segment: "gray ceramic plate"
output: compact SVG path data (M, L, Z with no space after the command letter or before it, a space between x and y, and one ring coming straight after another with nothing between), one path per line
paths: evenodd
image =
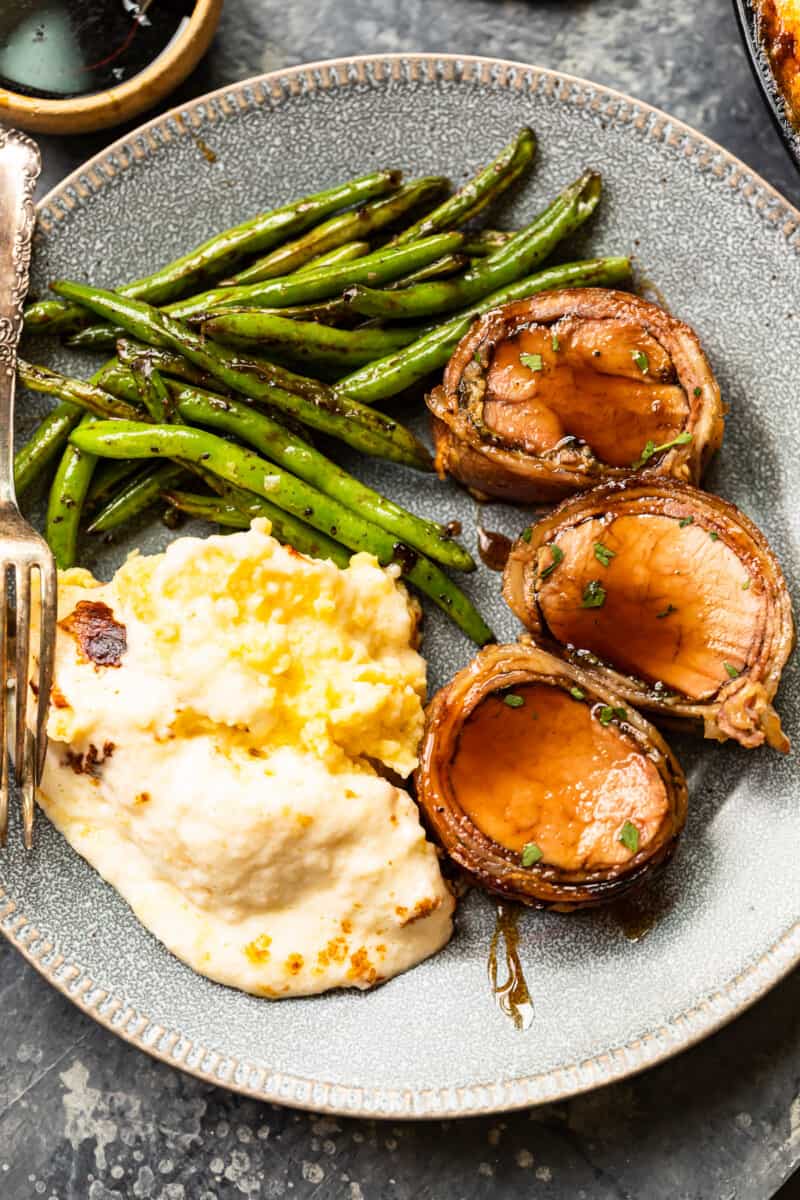
M800 958L800 813L797 758L675 739L691 782L691 815L679 854L644 903L647 937L629 941L630 917L613 911L567 916L526 912L521 923L521 953L536 1012L530 1028L521 1032L498 1010L487 980L487 956L496 914L491 900L475 892L461 905L456 936L440 955L371 994L344 993L274 1004L224 989L193 974L150 937L120 900L42 820L35 855L26 859L15 836L0 865L0 925L42 973L91 1015L137 1045L206 1079L282 1103L353 1114L415 1116L467 1114L561 1098L655 1063L711 1032L775 984ZM462 178L488 159L523 122L535 126L542 146L533 181L501 218L521 222L586 164L602 169L608 192L590 237L570 251L634 252L672 309L700 331L731 409L725 445L708 484L743 507L766 531L794 587L800 562L797 374L800 214L728 154L662 113L592 84L523 65L454 57L400 56L297 67L208 96L129 135L66 181L41 205L34 286L58 276L85 277L108 285L143 273L217 230L273 204L385 163ZM431 479L361 461L362 475L425 514L458 518L474 546L477 509L461 491ZM468 661L473 649L436 612L428 614L425 644L434 689ZM519 628L499 598L498 577L484 568L471 581L472 592L502 638L515 639ZM91 551L91 564L107 574L137 542L153 550L172 536L155 522L124 542ZM779 702L788 734L800 745L800 692L796 665L785 676ZM492 507L482 517L487 527L518 532L527 521L522 511ZM22 395L19 434L28 435L42 406ZM45 361L74 368L76 362L53 344L34 348Z

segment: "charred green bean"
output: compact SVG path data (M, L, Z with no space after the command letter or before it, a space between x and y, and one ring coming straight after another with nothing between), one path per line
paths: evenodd
M76 561L77 541L82 511L97 459L94 455L70 442L63 452L49 492L45 532L46 539L54 555L57 567L62 570L72 567ZM88 430L96 419L89 413L85 413L73 432Z
M401 277L459 249L464 235L456 232L435 235L403 247L386 247L348 263L313 269L244 286L219 287L165 308L168 314L179 319L206 313L221 307L240 306L281 307L328 299L339 295L345 287L359 283L379 285Z
M531 129L524 127L493 161L464 186L425 217L421 219L397 236L394 242L402 244L430 234L462 224L475 216L513 184L532 163L536 149L536 139Z
M436 196L449 186L444 177L431 176L403 185L390 196L375 200L357 209L335 215L294 241L286 243L233 276L230 282L234 285L244 285L279 276L295 271L313 257L353 240L360 240L389 225L393 224L408 212Z
M33 365L22 359L18 359L17 366L18 377L24 385L35 391L55 396L62 401L68 401L93 414L106 418L141 419L141 413L137 408L113 396L92 383L72 378L42 366Z
M242 402L174 381L169 381L170 403L188 424L204 426L235 437L318 490L391 533L413 549L420 551L446 566L465 571L474 569L474 561L467 551L453 539L445 525L419 517L391 501L346 472L314 447L274 419ZM114 382L123 397L135 395L135 385L130 376L126 379L120 374Z
M88 527L88 532L93 533L109 532L138 517L159 500L163 490L176 484L187 476L186 468L179 464L170 462L160 466L133 479L111 499L92 521Z
M14 475L15 489L18 496L22 495L40 476L67 444L70 432L80 420L84 410L70 401L62 401L48 413L40 423L26 444L16 453L14 463Z
M599 203L601 192L601 176L588 171L561 194L548 210L503 247L458 278L424 283L393 292L379 291L371 287L357 286L348 289L344 297L361 316L389 319L411 319L446 313L459 307L475 303L497 289L508 285L527 274L550 254L557 244L587 220Z
M398 188L403 174L393 169L375 172L263 213L217 235L148 276L131 282L118 289L120 294L161 304L223 275L249 254L259 254L270 249L287 237L293 236L340 210L354 204L360 204ZM28 306L25 312L25 324L28 331L63 332L85 323L86 310L77 305L48 300Z
M235 485L262 497L306 521L353 550L373 553L384 566L396 561L404 576L446 612L462 630L480 644L484 644L494 636L471 602L437 565L398 541L390 534L281 468L267 462L253 452L232 444L212 434L185 426L158 426L132 422L106 421L78 426L71 434L72 443L83 451L111 458L166 458L193 463Z
M330 434L365 452L424 469L431 467L428 452L408 430L384 415L376 413L325 386L262 360L247 359L236 352L209 341L150 305L82 284L63 282L52 285L57 292L124 326L137 339L178 352L228 386L255 400L288 411L304 424Z
M202 325L202 332L213 339L264 354L281 353L297 361L336 367L345 372L413 342L419 335L419 329L414 327L377 328L365 327L354 330L345 330L311 321L294 320L259 309L230 309L221 311Z

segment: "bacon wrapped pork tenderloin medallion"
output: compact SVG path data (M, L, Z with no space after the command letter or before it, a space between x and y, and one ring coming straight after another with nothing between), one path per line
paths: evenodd
M657 306L627 293L600 288L553 291L497 308L476 322L454 351L441 384L426 398L433 420L437 467L482 496L524 503L557 500L603 481L626 477L632 468L695 483L723 437L723 409L718 386L694 331Z
M564 910L600 904L629 891L671 855L686 818L687 790L681 767L657 731L600 679L530 643L487 647L431 700L416 778L418 799L432 828L451 858L480 886L529 905Z
M524 534L512 549L504 572L503 593L507 603L537 639L553 642L599 686L607 686L628 703L655 714L703 725L706 738L735 740L747 748L767 744L785 753L790 747L772 703L795 640L789 594L781 569L763 533L731 503L676 480L637 476L621 484L607 484L567 500Z

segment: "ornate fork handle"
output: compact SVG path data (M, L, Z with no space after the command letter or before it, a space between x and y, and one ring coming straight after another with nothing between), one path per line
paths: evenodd
M13 444L14 388L17 346L22 332L24 302L28 288L33 229L35 218L33 195L42 166L38 149L33 141L17 130L0 128L0 499L14 501L13 472Z

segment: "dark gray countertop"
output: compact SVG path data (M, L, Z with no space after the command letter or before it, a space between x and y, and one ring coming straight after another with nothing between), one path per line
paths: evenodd
M340 1198L350 1200L512 1200L538 1196L564 1200L768 1200L800 1163L800 974L793 975L751 1011L710 1040L650 1073L570 1102L499 1118L415 1125L324 1119L239 1098L178 1073L122 1043L81 1015L4 944L0 945L0 1196L5 1200L191 1200ZM800 183L766 115L743 53L729 0L496 0L404 0L316 0L316 4L229 0L212 52L175 99L284 65L354 53L418 50L476 53L524 60L589 77L661 106L727 146L797 203ZM48 187L112 139L116 133L72 139L41 138Z

